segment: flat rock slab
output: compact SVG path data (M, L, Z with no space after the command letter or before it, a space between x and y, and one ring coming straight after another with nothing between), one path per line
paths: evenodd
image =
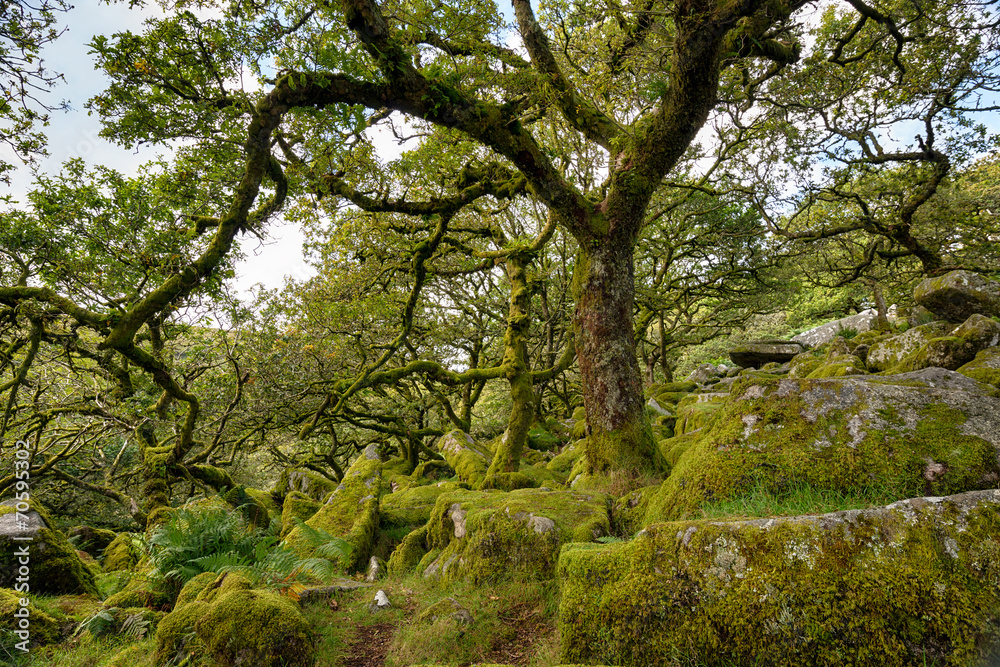
M772 362L781 364L791 361L791 359L805 350L803 343L792 340L759 340L745 342L730 350L729 357L734 363L743 368L759 368L764 365Z
M868 309L857 314L824 324L792 337L792 341L799 342L811 348L819 346L831 341L846 329L861 333L875 328L877 321L877 312L873 309Z
M877 508L810 516L725 522L691 521L656 524L639 533L633 540L609 545L568 545L561 553L556 574L561 583L560 624L563 662L641 665L674 665L672 656L682 655L693 664L717 665L744 664L785 666L826 665L860 665L983 664L985 647L996 646L1000 615L1000 490L984 490L946 497L920 497Z
M1000 284L977 274L966 271L954 271L942 276L928 278L921 282L914 291L914 298L916 302L938 316L953 322L963 322L972 314L1000 315Z

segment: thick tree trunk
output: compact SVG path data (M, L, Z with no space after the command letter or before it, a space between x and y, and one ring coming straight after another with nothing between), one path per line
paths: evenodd
M602 474L622 469L633 474L657 471L659 464L649 420L645 412L640 371L636 354L633 323L634 285L633 244L606 238L598 243L582 243L573 283L576 306L574 317L577 351L590 436L586 448L590 474Z

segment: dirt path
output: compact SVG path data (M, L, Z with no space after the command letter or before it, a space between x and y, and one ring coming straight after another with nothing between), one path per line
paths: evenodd
M392 622L372 625L358 626L356 636L350 647L348 655L343 663L344 667L381 667L384 663L396 627Z

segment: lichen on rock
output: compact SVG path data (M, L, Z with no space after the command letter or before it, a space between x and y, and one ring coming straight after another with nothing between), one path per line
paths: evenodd
M0 502L0 587L13 588L21 566L30 568L30 592L54 595L77 594L98 595L94 574L84 563L62 532L56 529L47 512L36 499L32 498L26 511L18 513L16 500L10 499ZM30 536L30 540L15 539ZM21 559L29 560L26 565Z
M568 545L560 555L558 573L563 592L560 608L562 659L566 662L602 662L619 665L670 665L677 654L698 665L852 665L976 664L986 646L997 640L1000 626L1000 490L986 490L942 498L917 498L874 509L839 512L827 515L746 521L686 521L651 525L631 541L605 545Z
M993 389L958 374L940 369L929 369L900 376L852 376L815 380L741 378L713 422L685 444L670 474L650 503L646 523L694 516L705 503L733 498L758 485L778 491L791 482L802 482L817 488L841 491L864 489L875 483L904 497L923 493L946 494L995 486L1000 479L1000 418ZM926 471L930 464L944 465L943 473L930 475Z
M540 489L521 489L510 493L462 491L445 494L439 498L427 526L426 543L432 553L438 553L431 563L422 562L424 575L451 579L460 578L476 582L515 578L545 579L551 577L560 545L572 541L590 541L610 533L610 498L602 494L587 494L571 491L548 491Z
M344 539L350 544L350 553L341 563L349 571L355 571L364 567L371 556L379 520L379 498L382 488L382 463L374 444L366 448L345 473L340 485L333 491L315 514L306 521L307 525ZM285 536L285 542L305 557L312 551L303 540L300 528L294 528Z

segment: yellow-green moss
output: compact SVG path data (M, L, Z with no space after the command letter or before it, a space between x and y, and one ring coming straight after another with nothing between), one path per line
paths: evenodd
M230 573L213 574L214 578L196 594L195 600L201 602L212 603L221 596L236 591L244 591L252 589L252 582L242 575Z
M28 646L32 647L50 644L60 641L61 635L57 620L37 607L34 600L24 593L20 593L8 588L0 588L0 630L15 631L20 630L29 632ZM23 608L27 609L26 628L21 627L19 618L13 615L23 607L19 602L25 598L29 603ZM11 637L12 644L23 641L22 637ZM1 651L9 647L0 647Z
M134 579L124 590L108 597L103 603L106 608L118 607L123 608L142 607L152 609L161 609L168 606L174 601L170 592L157 588L149 581L142 579Z
M796 519L725 523L702 521L652 525L632 541L607 545L567 545L559 558L558 576L561 583L560 623L563 660L621 665L673 665L679 659L699 665L868 665L975 664L983 647L996 640L1000 626L1000 491L987 491L931 502L921 499L884 509Z
M424 574L450 579L461 578L476 582L515 578L546 579L552 575L556 555L561 544L570 541L588 541L610 534L610 497L599 494L586 494L569 491L546 491L539 489L522 489L508 493L460 491L442 495L438 500L427 527L426 543L433 550L441 550L434 563L424 569Z
M220 596L194 624L195 630L216 662L222 666L253 665L257 667L313 667L315 660L315 647L311 628L294 603L286 598L271 592L256 590L230 591Z
M70 542L78 549L86 552L95 558L99 557L110 543L116 538L116 533L110 530L90 527L85 525L83 526L77 526L67 531L66 535Z
M707 394L691 394L680 402L677 406L677 415L674 429L675 435L683 435L703 428L709 424L720 408L725 395Z
M195 623L207 613L211 607L209 603L198 601L193 601L176 608L159 622L156 633L155 664L160 665L180 655L200 654L205 650L198 637L193 633Z
M373 444L363 452L347 471L341 483L330 495L326 501L313 516L305 522L311 527L317 528L348 541L351 548L349 556L341 563L349 571L355 571L364 567L372 553L378 524L378 510L382 481L382 465ZM287 534L285 541L302 555L309 555L310 550L302 540L300 529L294 528Z
M426 523L429 518L439 496L445 493L462 489L465 486L455 482L444 482L440 483L415 487L382 496L379 509L381 526L384 531L395 526L420 526Z
M317 501L321 501L339 485L335 482L318 473L309 470L299 469L284 469L273 491L274 495L281 498L293 491L304 493L311 498Z
M816 488L847 492L876 485L905 497L927 493L940 495L991 486L997 479L996 447L979 437L961 432L967 417L961 409L947 407L931 395L920 409L921 389L891 385L884 389L858 381L849 387L838 380L765 380L743 377L734 384L732 397L724 404L711 426L696 434L683 451L650 507L646 523L696 516L701 504L731 498L760 485L777 494L791 482L804 482ZM882 406L876 392L891 390L893 398Z
M387 570L390 575L402 575L412 570L427 553L426 539L427 533L427 527L423 526L407 534L393 552L388 562Z
M282 525L280 537L284 538L296 527L296 520L306 521L314 515L318 511L320 504L305 494L297 491L293 491L284 497L281 516Z
M105 662L101 663L101 667L154 667L154 660L156 644L155 636L149 639L117 649L112 649L113 655Z
M190 579L183 587L178 595L174 605L175 609L180 607L187 603L195 601L201 593L210 587L220 575L214 572L202 572Z
M109 572L134 569L143 555L136 543L136 536L129 533L119 533L106 547L103 552L103 568L105 572Z
M224 497L225 501L235 509L239 510L251 525L256 528L265 528L270 524L272 513L268 505L274 508L273 513L277 517L278 511L272 500L269 504L264 500L268 495L253 489L248 489L241 486L236 486L228 491Z
M959 373L981 382L1000 388L1000 347L992 347L978 353L975 359L957 369Z
M584 456L586 449L586 440L579 440L564 447L562 451L556 456L551 459L546 465L546 469L568 477L574 465L580 458Z
M453 430L440 438L436 446L448 463L455 471L460 480L475 488L481 485L486 475L492 456L485 443L478 443L468 434L458 430Z

